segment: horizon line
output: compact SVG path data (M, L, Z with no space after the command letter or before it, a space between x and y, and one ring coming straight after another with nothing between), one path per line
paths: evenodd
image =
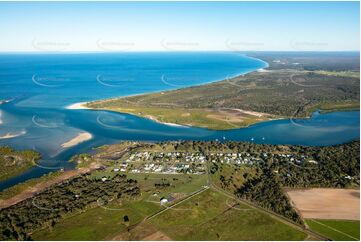
M101 53L107 53L105 54L114 53L134 53L157 52L165 52L163 53L177 52L181 53L182 52L227 52L232 53L253 52L294 52L303 53L301 52L308 53L316 52L320 53L343 52L356 52L360 53L360 50L135 50L129 51L131 50L108 51L101 50L83 51L45 51L35 50L33 51L0 51L0 54L72 54Z

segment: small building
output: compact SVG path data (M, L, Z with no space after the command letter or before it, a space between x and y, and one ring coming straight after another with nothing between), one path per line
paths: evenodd
M160 205L164 205L169 202L168 199L163 197L163 198L160 199Z

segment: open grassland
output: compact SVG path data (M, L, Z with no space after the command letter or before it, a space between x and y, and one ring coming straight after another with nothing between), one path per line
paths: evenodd
M227 129L231 129L248 126L255 123L263 121L270 120L274 118L272 115L264 114L259 114L255 115L246 111L234 109L227 109L195 108L190 109L173 107L146 107L141 104L139 105L129 104L126 100L123 104L120 100L114 105L108 106L108 103L92 103L87 106L98 109L102 109L131 114L141 117L148 118L156 122L189 126L195 126L218 130Z
M329 220L311 219L307 219L306 222L309 227L313 230L321 234L330 239L338 241L346 241L353 240L358 241L360 238L360 221L335 220Z
M287 191L287 193L293 202L295 206L304 218L321 219L335 219L358 220L360 219L360 191L355 189L335 189L329 188L325 189L321 188L314 188L312 189L296 189Z
M142 221L147 217L163 209L159 202L160 198L173 196L175 200L174 202L187 196L200 189L206 182L207 176L193 175L172 175L150 174L134 174L128 173L127 176L130 179L136 179L142 191L141 196L136 199L124 201L120 203L111 202L108 204L99 206L74 215L58 221L55 226L43 229L34 233L33 238L37 240L107 240L120 235L127 236L129 228ZM115 172L107 171L94 171L89 179L98 179L105 176L111 178ZM172 185L166 188L155 188L154 184L162 180L166 179L170 181ZM124 216L128 216L129 222L124 222ZM159 233L152 236L157 236L161 236Z
M123 207L114 210L98 207L62 220L62 221L58 223L52 228L44 229L34 233L32 237L36 240L103 240L110 236L126 230L127 226L131 225L140 221L145 216L136 210L126 206L121 206ZM129 218L129 224L126 224L123 219L126 214Z
M151 191L143 192L140 198L119 203L111 203L86 210L85 212L74 214L59 221L54 225L35 232L31 236L36 240L108 240L112 239L121 240L167 240L171 239L182 240L302 240L306 238L306 234L246 205L239 203L235 200L210 189L204 191L187 200L180 200L179 204L145 221L145 218L163 209L158 202L149 201L149 195L154 194L155 190ZM165 194L180 192L194 192L180 185L170 190ZM141 181L140 174L135 174L140 181L142 188L148 180ZM203 178L198 179L199 184L203 183ZM123 221L125 216L129 218L128 222Z
M233 199L227 197L219 192L208 189L208 190L182 203L151 219L150 223L172 239L179 240L302 240L306 238L306 234L276 220L246 205L239 204Z

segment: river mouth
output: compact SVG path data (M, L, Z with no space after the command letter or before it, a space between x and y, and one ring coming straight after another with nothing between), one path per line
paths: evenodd
M104 111L69 109L64 108L73 103L106 98L169 90L212 82L263 68L267 65L262 61L233 53L148 53L61 55L0 55L0 69L4 77L1 81L0 99L11 101L0 104L1 119L0 130L0 145L9 145L19 149L35 149L41 152L42 159L37 166L18 176L0 183L0 191L23 181L60 169L72 169L74 165L68 163L69 158L78 153L89 152L92 148L106 144L113 144L124 140L139 141L164 141L193 140L244 141L271 144L286 144L318 146L339 144L359 138L359 111L339 112L320 114L316 113L309 119L296 120L292 119L278 120L260 123L246 128L224 131L217 131L200 128L176 126L161 124L151 120L126 114ZM24 70L20 74L18 70Z

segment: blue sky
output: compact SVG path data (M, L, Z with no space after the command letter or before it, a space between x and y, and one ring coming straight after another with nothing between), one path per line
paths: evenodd
M195 50L307 50L359 50L360 33L359 12L359 2L154 2L0 2L0 51L104 51Z

